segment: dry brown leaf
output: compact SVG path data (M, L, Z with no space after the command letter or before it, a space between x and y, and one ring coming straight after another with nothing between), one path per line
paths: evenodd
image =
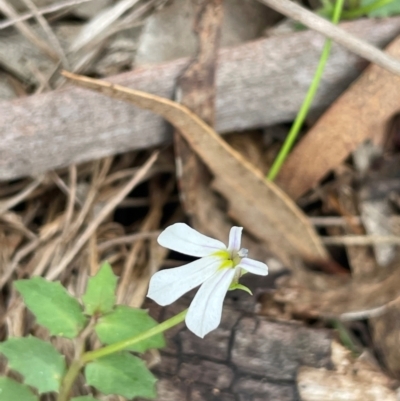
M279 284L280 288L274 294L275 301L285 304L287 309L292 315L312 317L337 318L347 320L366 319L386 313L389 306L397 302L400 295L400 281L399 266L396 264L379 272L373 280L352 280L346 282L339 278L333 277L320 277L320 283L314 278L319 287L312 290L299 283L295 278L283 278Z
M337 100L319 120L301 141L291 154L284 165L277 179L277 184L287 192L292 198L296 199L312 188L336 166L343 162L345 158L365 140L371 139L377 142L384 142L388 121L400 110L400 77L392 74L377 66L373 65ZM387 49L388 53L396 57L400 57L400 38L396 38Z
M185 107L167 99L116 85L106 82L64 72L64 76L70 79L77 85L100 92L113 98L123 100L152 111L162 116L177 128L208 167L217 179L217 185L225 194L237 221L245 227L247 231L266 244L279 257L285 262L289 264L293 255L300 255L305 258L316 259L327 259L327 253L314 229L300 209L274 184L265 180L261 172L255 168L238 153L231 148L215 131Z
M222 15L222 6L220 0L202 0L195 5L196 17L194 23L194 28L199 42L197 55L178 78L176 91L179 98L179 102L188 108L208 124L213 127L215 118L215 73ZM181 202L193 225L196 229L219 239L223 239L215 235L214 228L207 223L209 216L213 214L213 220L217 219L220 224L226 225L227 223L220 214L214 194L210 189L210 175L202 162L181 134L177 130L174 134L174 146L177 170L177 176ZM220 236L227 234L229 228L223 230Z
M177 81L176 92L179 96L179 101L208 124L213 127L215 119L215 79L222 12L222 0L203 0L196 3L195 8L196 15L194 27L199 42L197 55L184 71ZM190 220L192 226L199 231L224 242L228 236L232 223L222 206L219 196L211 189L212 176L197 154L193 150L178 130L174 135L174 147L181 202ZM244 232L242 243L252 257L264 261L270 256L264 246Z

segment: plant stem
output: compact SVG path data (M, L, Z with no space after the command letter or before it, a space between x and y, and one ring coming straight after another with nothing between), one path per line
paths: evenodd
M56 401L67 401L70 399L70 395L72 387L79 373L82 366L82 363L80 359L82 355L85 350L85 343L87 338L91 333L96 323L96 319L93 317L91 317L90 321L75 340L75 347L74 358L66 374L63 378L59 394Z
M146 331L130 338L93 351L87 352L82 355L77 359L72 362L67 372L62 381L60 392L57 398L57 401L69 401L72 387L82 367L87 363L99 358L125 349L130 346L142 341L155 335L163 332L173 327L182 322L185 318L188 310L187 309L182 312ZM84 330L84 338L86 338L88 334L88 330Z
M373 11L393 2L395 0L378 0L374 2L374 3L356 8L351 10L343 11L342 16L343 19L354 19L368 14Z
M97 350L87 352L81 356L81 360L82 364L85 364L96 359L100 358L125 349L130 346L140 342L155 335L163 332L175 326L180 323L184 320L188 310L184 310L184 311L180 313L152 328L136 336L130 338L104 347Z
M332 39L326 39L318 65L314 76L305 98L287 137L267 176L267 179L274 180L278 174L292 147L304 122L317 90L330 53L332 43ZM336 0L331 23L338 24L343 6L344 0Z
M79 374L80 370L83 366L81 361L80 360L76 360L74 361L73 361L63 379L61 387L60 392L57 398L57 401L67 401L70 399L70 395L72 387L76 379Z

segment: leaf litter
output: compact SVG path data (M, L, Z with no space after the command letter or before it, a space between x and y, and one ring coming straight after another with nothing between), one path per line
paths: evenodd
M247 227L248 231L262 241L285 261L290 261L291 256L300 256L311 259L321 259L326 258L327 254L316 232L303 213L288 196L274 184L265 180L261 172L254 168L252 164L235 151L211 128L185 107L167 99L106 82L72 74L64 71L63 76L74 80L77 85L100 92L117 99L127 101L161 115L178 129L216 177L216 187L225 194L229 193L235 195L228 198L231 210L238 222Z
M285 310L285 318L320 319L340 318L345 321L368 319L371 329L374 350L378 353L392 376L399 379L398 336L399 287L397 231L377 232L368 228L363 207L366 200L359 197L360 186L366 188L369 184L354 167L359 145L369 138L379 145L386 140L389 120L398 112L396 98L397 78L372 65L322 117L310 130L293 153L276 185L265 181L263 172L250 163L246 154L250 140L230 148L213 130L213 98L205 111L199 94L215 90L213 81L204 87L196 86L196 74L181 77L181 99L195 114L183 106L159 97L87 78L70 75L79 84L156 112L178 129L175 146L184 171L180 184L180 195L185 197L185 212L197 228L215 237L225 237L231 222L241 224L250 235L246 240L251 250L262 254L264 258L274 255L294 274L278 279L272 299ZM121 278L118 294L119 301L137 307L143 303L149 279L161 266L176 266L179 262L168 258L168 253L157 246L156 240L160 227L185 218L177 203L173 159L168 149L157 152L145 151L128 153L47 173L36 179L24 179L2 185L0 208L0 238L4 245L0 252L1 285L10 295L3 300L2 337L6 334L19 336L37 330L31 315L27 315L11 285L13 279L36 275L62 280L75 295L83 292L89 275L96 272L100 261L107 259ZM155 2L124 1L102 13L108 30L99 32L88 29L100 15L89 21L79 36L72 36L59 46L45 24L39 38L36 31L18 22L19 31L39 49L56 72L65 51L74 71L87 73L94 70L99 51L114 34L134 21L140 21L156 6ZM298 385L304 399L311 400L313 395L304 393L311 378L325 384L326 395L331 392L330 381L347 380L353 388L368 388L370 379L343 372L335 361L337 373L303 369L299 372ZM391 205L392 213L374 219L392 228L399 206L393 200L397 189L391 181L381 201ZM28 78L42 89L61 85L54 72L44 77L33 67ZM396 386L378 370L375 374L377 390L388 400L393 394L386 389ZM384 269L379 265L376 250L380 242L392 248L392 259ZM341 274L345 269L330 258L339 247L346 251L346 258L338 260L348 264L352 277ZM39 17L58 5L34 8L25 0L31 14L21 15L25 18ZM211 56L208 63L195 63L190 67L199 71L216 68L215 60ZM303 205L319 202L323 205L307 215L292 199ZM74 354L70 343L57 340L57 347L66 350L68 359ZM134 214L129 225L121 224L115 216ZM392 156L386 148L380 160L389 165ZM87 55L79 52L88 44L98 49ZM20 17L8 8L8 17L16 23ZM391 55L397 55L398 40L389 47ZM333 171L336 179L323 182L322 178ZM60 8L84 2L60 2ZM176 144L183 138L189 144L183 149ZM369 362L360 369L363 375L372 366ZM386 180L388 173L381 170L378 180ZM313 157L314 163L309 163L310 155L321 155L324 160ZM261 304L261 311L268 315L271 311ZM374 160L370 160L367 168L374 170ZM48 333L42 332L40 337L48 339ZM256 153L263 159L259 145ZM323 153L319 150L323 135ZM165 208L171 210L165 219ZM363 118L355 118L362 110ZM354 163L349 163L348 157L353 157ZM23 70L15 64L15 71Z

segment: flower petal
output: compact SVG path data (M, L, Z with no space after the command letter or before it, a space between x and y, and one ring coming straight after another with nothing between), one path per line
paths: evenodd
M233 280L235 272L235 269L224 269L218 271L202 285L194 298L190 306L185 320L187 326L193 333L202 338L208 333L218 327L221 320L223 302L226 294Z
M158 238L158 242L161 246L184 254L199 257L208 256L215 252L223 250L226 251L226 247L222 242L206 236L200 233L183 223L177 223L168 227L162 232Z
M234 226L230 229L229 238L228 251L239 251L240 249L241 243L241 239L243 227L240 227Z
M154 274L151 279L147 296L152 299L160 305L164 306L170 304L187 292L201 284L213 275L220 267L223 260L219 257L211 256L209 257L205 257L180 267L160 271Z
M268 269L267 265L261 262L248 258L243 258L237 266L253 274L264 276L268 274Z

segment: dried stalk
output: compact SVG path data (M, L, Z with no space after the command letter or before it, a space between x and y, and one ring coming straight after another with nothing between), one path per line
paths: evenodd
M72 248L63 258L56 268L51 271L47 274L46 278L53 281L68 265L75 257L101 223L115 208L132 190L142 179L157 159L159 153L155 151L138 172L119 192L110 202L103 207L103 208L91 222L84 232L77 238L75 243Z
M261 2L290 18L300 22L310 28L316 31L340 44L356 54L366 59L395 74L400 75L400 61L392 57L364 41L354 36L335 25L289 0L258 0Z

